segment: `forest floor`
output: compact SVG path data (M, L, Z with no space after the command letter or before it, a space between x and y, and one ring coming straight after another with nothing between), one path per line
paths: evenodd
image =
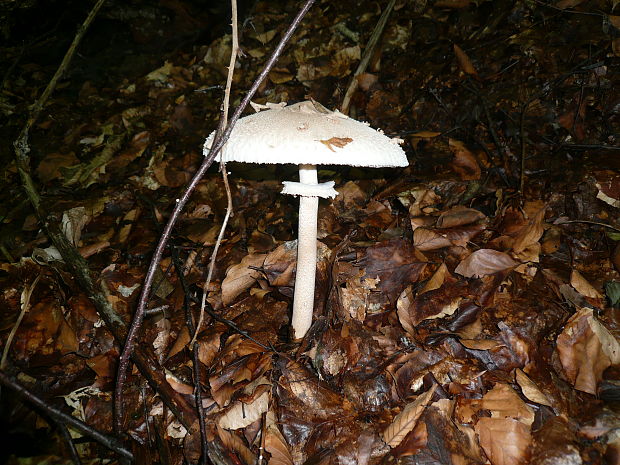
M319 202L319 245L314 324L302 342L291 339L290 321L295 274L298 199L280 194L282 180L296 181L296 167L228 163L234 213L223 236L206 296L208 314L191 352L191 327L198 315L210 261L228 202L218 165L209 170L186 205L159 267L138 346L156 376L149 381L134 366L123 392L122 442L138 463L195 464L203 453L194 393L198 371L210 462L218 464L322 465L331 464L620 464L620 11L616 1L398 0L351 100L347 114L404 141L409 167L389 169L320 166L319 180L335 180L338 197ZM143 1L106 4L89 29L71 65L30 132L29 167L49 222L58 224L86 261L95 286L84 286L42 228L19 177L13 146L30 108L50 80L90 6L74 1L34 23L27 18L51 6L35 1L20 7L6 2L0 58L3 79L0 95L2 186L0 190L0 335L1 359L0 428L4 441L1 464L122 463L116 452L72 429L69 442L63 422L21 400L10 385L18 383L47 404L113 437L113 394L124 327L130 324L152 254L173 207L203 159L202 142L217 127L231 48L229 5L213 8L189 0ZM252 101L258 103L314 100L338 110L387 1L317 1ZM238 105L299 8L298 2L261 1L240 3L240 47L231 98L232 109ZM120 320L113 331L97 311L94 294L101 295Z

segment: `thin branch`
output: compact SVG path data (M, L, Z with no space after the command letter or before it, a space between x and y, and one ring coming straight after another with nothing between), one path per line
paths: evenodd
M114 396L114 424L117 431L121 432L122 422L122 393L129 366L129 361L137 335L141 327L155 273L161 259L172 230L189 198L218 153L227 140L237 120L277 61L283 50L307 12L316 0L306 0L262 70L231 118L229 126L223 131L218 130L218 134L222 133L220 137L215 137L211 150L190 182L182 196L178 199L153 255L142 289L137 308L120 357ZM223 120L220 120L220 128L223 124Z
M21 397L34 406L42 410L58 423L70 426L82 434L94 440L109 449L130 460L133 460L133 454L122 446L116 439L105 434L78 419L59 410L49 405L43 400L31 392L9 376L4 372L0 370L0 383L16 392Z
M97 0L97 2L93 7L85 20L78 30L69 48L56 72L39 98L32 107L27 120L18 138L14 143L17 154L26 157L30 150L27 143L29 131L38 118L48 99L55 89L58 82L64 74L76 51L78 46L87 30L99 11L105 0Z
M208 457L208 441L207 436L205 414L202 402L201 372L200 368L201 364L199 356L198 344L193 340L189 345L192 353L193 359L194 394L196 407L198 414L201 442L201 452L200 461L201 465L206 465L206 461ZM191 294L183 272L183 265L178 254L178 249L172 248L172 260L180 283L184 294L184 299L183 304L188 332L196 334L193 315L190 308Z
M76 465L80 465L82 463L72 438L69 430L65 424L60 423L56 423L59 428L61 434L67 445L72 462Z
M528 101L523 105L520 117L520 138L521 142L520 153L520 173L519 192L522 197L524 196L525 182L525 163L526 139L524 130L525 122L525 116L530 102Z
M189 347L193 347L204 320L204 311L208 289L210 283L212 278L218 251L222 241L229 219L233 213L233 208L232 197L227 174L225 161L222 156L220 159L220 170L224 184L227 197L227 203L226 212L216 241L213 250L209 265L208 273L203 288L202 301L198 321ZM229 103L232 84L237 55L239 50L238 32L237 4L236 0L231 0L232 45L223 105L223 124L222 129L226 128L228 117Z
M24 317L30 306L30 300L33 292L42 274L39 274L32 283L24 288L21 298L21 311L15 323L10 332L5 344L0 362L0 370L4 370L6 367L6 362L10 347L14 337Z
M620 229L605 223L587 220L564 220L557 223L555 224L577 224L579 223L596 225L601 227L608 228L620 233Z
M348 114L351 99L358 86L358 76L363 73L366 69L374 52L376 46L385 28L388 19L395 4L396 0L391 0L381 15L364 50L364 54L357 68L352 77L344 96L340 111L344 114Z

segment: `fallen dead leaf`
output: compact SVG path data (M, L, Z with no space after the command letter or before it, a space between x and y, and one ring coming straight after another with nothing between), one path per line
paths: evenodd
M493 465L521 465L527 462L527 451L532 439L531 438L530 430L528 426L516 420L509 418L480 418L475 426L475 430L478 436L480 444Z
M553 407L549 399L538 387L521 369L517 368L515 371L516 380L520 387L523 393L530 401L534 402L551 407Z
M227 270L226 276L221 285L222 293L222 301L226 306L233 302L236 297L252 286L261 275L259 272L249 267L261 267L265 260L266 254L250 254L243 258L240 264L234 265Z
M479 249L460 262L456 268L455 272L469 278L477 278L503 271L516 267L519 264L511 258L508 254L491 249Z
M603 296L580 274L577 270L573 269L571 272L570 283L573 288L578 291L581 295L595 299L603 299Z
M596 319L591 308L580 308L568 321L556 342L557 351L568 381L577 389L595 395L604 370L613 363L620 363L620 345L613 335Z
M433 385L429 390L417 397L415 401L405 406L403 410L396 416L392 422L384 431L382 436L384 440L389 446L393 448L399 445L406 435L413 430L436 389L437 385Z
M477 72L471 60L467 54L457 45L453 43L453 47L459 66L464 73L471 75L477 75Z

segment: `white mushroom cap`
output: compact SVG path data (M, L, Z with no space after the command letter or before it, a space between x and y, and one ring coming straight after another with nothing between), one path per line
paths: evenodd
M240 119L236 124L228 141L218 156L223 156L226 162L232 161L256 163L343 165L369 167L396 167L409 165L406 156L399 144L402 140L390 138L366 124L352 119L337 111L332 112L312 101L305 101L291 105L280 104L254 105L255 109L263 110L255 114ZM211 148L214 132L205 141L204 151L205 156Z

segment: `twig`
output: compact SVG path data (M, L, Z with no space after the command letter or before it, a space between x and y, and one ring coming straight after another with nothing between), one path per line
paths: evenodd
M229 219L233 213L233 208L232 197L228 180L225 161L223 157L220 157L220 170L224 184L227 197L227 203L226 212L216 241L214 246L209 265L207 277L203 286L203 290L201 306L198 321L189 347L193 347L204 320L204 311L208 289L210 283L212 278L218 251L222 241ZM226 128L228 117L229 103L233 77L237 54L239 50L238 32L237 4L236 0L231 0L232 45L223 105L223 124L222 129Z
M98 0L77 33L59 68L45 90L33 106L25 124L14 144L16 159L16 166L29 201L32 205L38 220L42 225L48 237L60 253L70 272L95 306L98 313L119 344L126 338L126 327L124 322L113 309L104 292L96 292L87 261L82 257L60 228L60 221L41 207L41 199L30 173L29 147L28 140L29 132L59 80L66 70L85 32L105 0ZM144 348L140 348L131 358L149 383L160 395L163 401L186 428L190 428L196 415L185 399L168 384L162 371L148 354Z
M4 372L0 370L0 383L16 392L21 397L33 405L47 413L53 420L73 428L82 434L94 440L109 449L130 460L133 460L133 454L122 446L116 439L105 434L78 419L59 410L51 406L10 377Z
M206 428L205 414L202 402L201 373L198 344L193 340L189 345L193 357L192 362L193 366L194 388L195 405L198 412L198 418L201 440L201 455L200 461L201 465L206 465L206 461L208 456L208 444ZM178 249L173 248L172 253L172 260L180 283L183 290L184 296L183 307L184 307L186 323L189 333L198 333L195 329L194 320L190 307L191 295L183 271L183 265L178 254Z
M57 70L42 94L32 107L28 119L15 143L14 143L18 152L17 145L24 151L20 153L24 156L28 154L30 150L27 143L28 135L31 128L38 118L48 99L55 89L58 82L64 74L76 51L78 46L87 30L94 19L105 0L98 0L91 10L83 23L79 28L69 48Z
M364 54L357 68L352 77L344 96L340 111L344 114L348 114L351 99L358 86L358 76L366 70L379 39L385 27L390 14L395 4L396 0L391 0L381 15L364 50Z
M260 85L269 73L296 29L315 0L306 0L273 52L251 87L233 115L229 125L220 137L215 136L211 150L190 182L182 196L178 199L153 255L142 289L137 308L120 357L114 396L114 424L117 431L121 431L122 407L122 393L129 365L129 359L133 351L133 347L144 317L144 313L148 300L155 273L172 230L177 221L180 214L196 186L212 163L215 157L229 137L234 125ZM220 128L223 124L223 119L220 123Z
M7 338L3 351L2 357L0 361L0 370L4 370L6 366L6 362L9 350L13 339L24 317L30 306L30 300L33 292L42 274L39 274L32 283L24 288L21 298L21 310L19 315Z
M81 465L81 460L78 453L70 433L66 425L61 423L56 423L60 430L61 434L67 445L72 462L76 465Z
M620 233L620 229L605 223L598 222L587 220L564 220L557 223L555 224L564 224L579 223L590 224L608 228Z
M520 117L520 137L521 141L520 164L520 174L519 191L521 196L524 197L525 179L525 163L526 139L524 131L524 127L525 115L530 102L530 100L523 105Z

